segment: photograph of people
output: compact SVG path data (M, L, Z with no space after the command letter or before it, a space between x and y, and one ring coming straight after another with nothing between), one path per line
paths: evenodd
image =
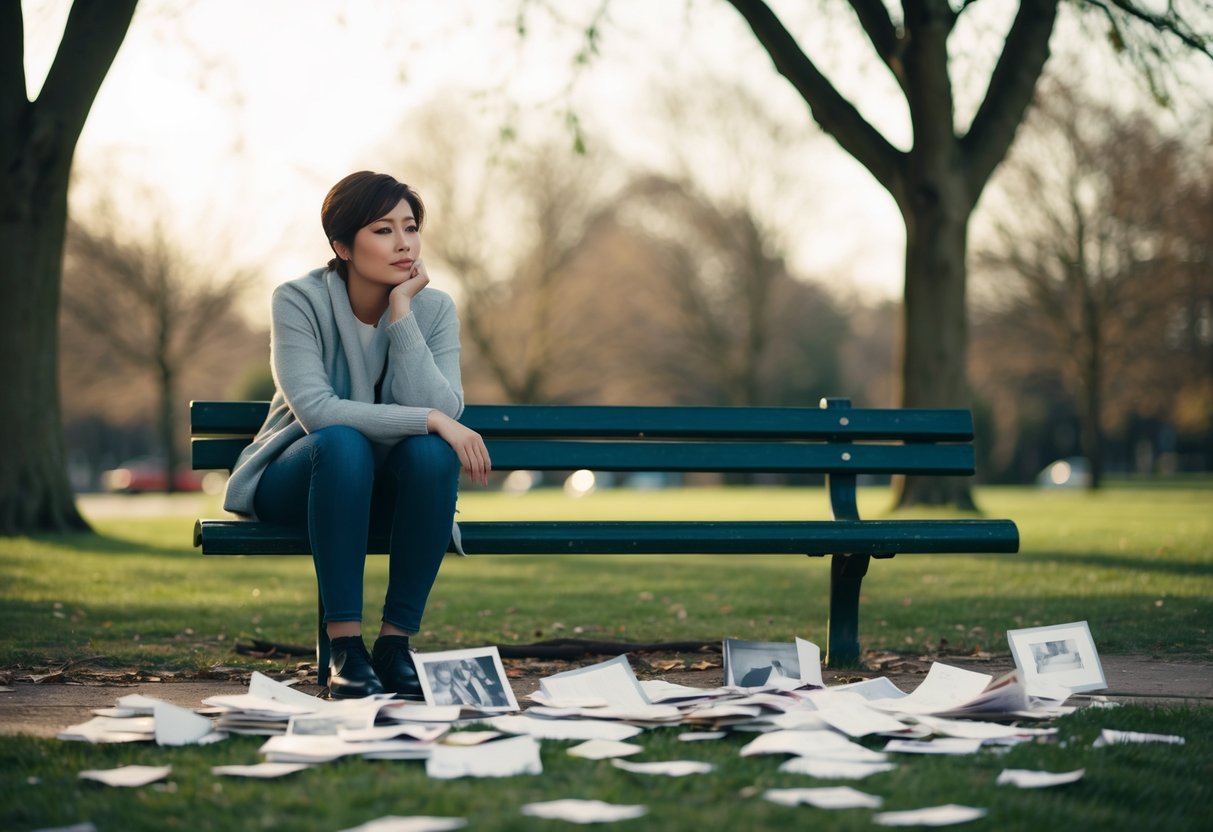
M271 367L276 389L263 427L239 458L227 485L224 508L236 514L307 529L331 648L327 691L333 698L357 698L388 691L409 699L423 697L410 646L451 538L460 469L476 484L486 485L491 463L483 438L457 421L464 407L460 368L459 326L452 298L429 285L420 242L426 211L416 190L388 175L361 170L336 182L322 202L321 225L334 256L326 266L278 286L272 296ZM369 653L362 637L365 548L372 514L390 525L389 575L378 635Z

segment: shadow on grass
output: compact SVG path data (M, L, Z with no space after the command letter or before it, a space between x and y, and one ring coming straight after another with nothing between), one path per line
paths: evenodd
M1078 565L1117 570L1129 570L1143 572L1153 572L1177 575L1202 576L1213 576L1213 563L1179 562L1162 558L1152 558L1090 553L1074 553L1022 552L1014 556L1020 562L1074 566Z
M181 546L167 546L157 545L134 539L99 533L43 534L30 536L30 540L41 545L70 549L78 552L92 554L136 555L153 556L202 556L192 545L192 525L183 526L182 541Z

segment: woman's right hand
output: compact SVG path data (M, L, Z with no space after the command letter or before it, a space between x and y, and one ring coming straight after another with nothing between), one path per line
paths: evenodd
M427 430L438 435L451 446L459 458L462 466L473 483L484 486L488 485L488 475L491 470L491 460L486 446L481 435L438 410L431 410L427 418Z

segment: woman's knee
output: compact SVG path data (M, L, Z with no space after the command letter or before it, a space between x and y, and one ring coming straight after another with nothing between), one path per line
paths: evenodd
M389 456L389 462L397 475L414 475L429 478L458 478L460 463L457 455L447 442L435 434L425 434L406 438L396 445Z
M313 464L368 476L374 473L374 454L371 441L357 429L343 425L333 425L315 431L311 434L313 455Z

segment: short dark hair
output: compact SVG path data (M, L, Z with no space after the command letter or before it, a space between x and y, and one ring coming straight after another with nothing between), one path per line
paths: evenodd
M321 213L322 227L336 255L335 242L352 249L355 235L362 228L389 213L402 199L410 205L419 230L424 222L424 205L418 193L408 185L400 182L390 175L361 170L343 178L330 189L323 203ZM337 256L328 262L328 268L336 271L344 279L348 274L346 261Z

